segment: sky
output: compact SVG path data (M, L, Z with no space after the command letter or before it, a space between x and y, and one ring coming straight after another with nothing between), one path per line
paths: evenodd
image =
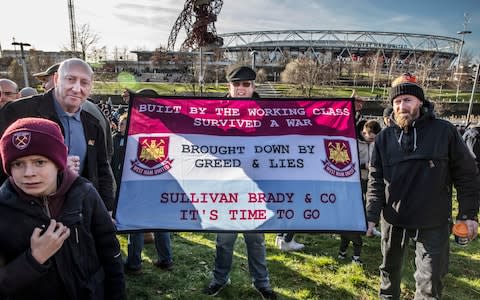
M227 33L241 31L303 29L320 30L361 30L417 33L462 38L457 32L464 30L464 14L468 13L469 21L466 29L473 32L465 36L464 53L469 53L480 62L480 0L405 0L401 1L379 0L223 0L223 6L216 23L217 33ZM171 29L183 8L185 1L179 0L74 0L76 24L89 24L91 31L97 33L100 39L95 47L100 48L106 46L109 52L115 48L133 50L153 50L161 46L166 47ZM0 42L2 49L14 49L11 45L13 36L19 42L30 43L36 50L57 51L70 45L70 37L67 0L32 1L28 0L5 0L0 18ZM183 42L183 33L176 42L177 47Z

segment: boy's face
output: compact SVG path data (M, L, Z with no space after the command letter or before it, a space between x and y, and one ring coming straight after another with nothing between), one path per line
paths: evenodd
M375 140L376 134L372 131L365 129L363 129L362 134L364 138L367 142L373 142Z
M11 174L16 185L26 194L38 197L50 195L56 191L57 187L57 179L58 169L54 163L46 157L39 155L31 155L19 158L12 162L11 166Z

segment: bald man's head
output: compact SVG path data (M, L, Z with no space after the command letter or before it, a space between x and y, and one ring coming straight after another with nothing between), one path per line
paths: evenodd
M0 79L0 107L3 107L7 102L14 101L19 98L18 87L16 83L9 79Z

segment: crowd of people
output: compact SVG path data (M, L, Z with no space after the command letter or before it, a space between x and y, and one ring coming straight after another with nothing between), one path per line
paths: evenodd
M123 159L125 153L127 112L123 106L107 118L100 107L90 101L94 73L84 60L72 58L50 67L46 71L34 74L42 83L43 93L27 87L19 91L16 83L8 79L0 79L0 156L2 165L0 195L0 299L126 299L125 274L142 274L142 253L145 233L129 234L126 260L122 257L112 214L116 187L120 184ZM477 236L480 187L480 127L470 128L462 137L452 123L436 118L432 103L427 100L422 88L411 74L405 74L393 81L390 93L390 106L385 109L382 123L361 117L362 100L356 97L355 101L360 171L368 225L366 236L380 236L381 254L379 298L384 299L399 299L404 254L411 240L415 248L415 299L441 299L443 285L442 281L448 270L449 238L453 224L464 224L467 229L467 237L470 241ZM243 235L247 251L248 266L254 288L263 299L276 299L277 295L271 285L266 256L265 237L263 233L245 231ZM216 248L211 281L202 292L215 297L230 283L234 246L238 232L216 233ZM256 99L260 97L255 90L256 72L249 67L240 66L227 73L228 97ZM170 271L175 269L169 231L153 232L158 259L153 264L160 269ZM341 234L338 259L346 259L349 242L353 244L352 262L361 265L362 234L345 232ZM301 251L306 245L295 241L293 232L278 233L275 244L282 251ZM452 216L452 186L457 190L458 216ZM143 89L135 93L152 97L159 96L155 91ZM127 89L122 96L128 105L129 93Z

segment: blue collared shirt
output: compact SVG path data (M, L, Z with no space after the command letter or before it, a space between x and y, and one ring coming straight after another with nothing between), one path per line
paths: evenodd
M69 114L64 111L56 99L55 98L54 104L56 112L61 122L64 129L64 143L68 149L68 155L74 155L80 157L80 174L82 174L85 164L85 160L86 156L87 148L83 126L81 121L80 114L82 109L80 108L77 112L72 115Z

